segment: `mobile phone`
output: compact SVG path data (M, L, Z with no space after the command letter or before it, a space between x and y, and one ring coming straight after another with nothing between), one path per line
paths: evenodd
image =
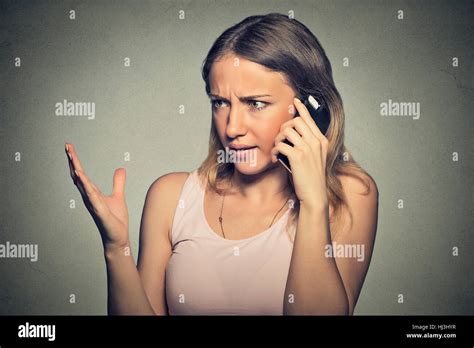
M308 95L303 101L303 103L309 111L312 118L315 122L322 134L326 134L328 128L330 123L330 114L327 106L322 98L317 99L311 95ZM277 158L284 167L291 173L292 173L288 157L280 153L277 156ZM292 146L294 145L285 138L284 143ZM294 117L300 116L297 110Z

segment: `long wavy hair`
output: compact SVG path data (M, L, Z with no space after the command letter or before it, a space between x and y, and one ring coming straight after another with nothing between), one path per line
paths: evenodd
M347 175L359 179L369 191L370 183L363 179L371 176L358 165L344 144L344 134L345 118L342 100L333 80L331 64L317 38L306 26L297 20L278 13L271 13L266 15L257 15L248 17L224 31L214 42L203 63L202 76L205 82L206 93L210 93L209 75L213 63L228 54L233 54L264 66L276 72L282 73L300 101L309 94L323 99L329 110L331 122L325 135L329 141L326 165L326 177L328 200L330 211L330 222L338 219L343 205L348 209L352 225L352 214L349 207L338 175ZM211 121L208 155L198 169L198 174L201 181L218 194L222 194L224 190L219 187L230 180L234 171L234 163L218 163L218 150L224 150L213 121ZM299 202L295 198L286 229L288 233L290 225L295 226L299 213ZM293 197L296 197L292 177L287 175ZM290 240L294 242L294 228L293 233L289 233Z

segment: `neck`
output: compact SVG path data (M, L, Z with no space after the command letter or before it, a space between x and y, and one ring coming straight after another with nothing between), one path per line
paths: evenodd
M291 191L291 187L288 183L288 172L281 166L277 166L268 169L261 173L254 175L245 175L234 169L234 172L231 180L232 182L232 186L231 193L240 196L246 200L259 205L264 205L269 202L274 201L276 197L281 196L287 198Z

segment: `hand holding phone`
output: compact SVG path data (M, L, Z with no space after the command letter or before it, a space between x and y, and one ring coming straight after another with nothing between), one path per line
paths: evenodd
M308 110L312 118L315 122L319 129L320 129L321 133L326 134L328 128L330 123L330 114L328 109L323 100L319 97L319 101L311 95L309 95L304 99L303 103ZM288 157L280 153L277 156L277 158L284 167L291 173L291 168ZM283 142L291 146L294 146L286 138ZM294 117L300 116L297 110Z

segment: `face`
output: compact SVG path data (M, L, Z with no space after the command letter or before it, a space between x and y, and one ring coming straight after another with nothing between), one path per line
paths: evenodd
M271 163L271 150L274 146L275 139L280 130L280 125L294 117L293 99L295 95L294 91L286 82L283 74L269 70L264 66L234 55L228 55L214 62L209 75L210 83L210 96L212 108L213 120L222 144L226 150L226 156L218 156L218 160L223 160L234 163L236 169L242 173L248 175L257 174L273 166L282 166L278 163ZM231 148L235 146L241 146L254 147L245 151L236 151Z

